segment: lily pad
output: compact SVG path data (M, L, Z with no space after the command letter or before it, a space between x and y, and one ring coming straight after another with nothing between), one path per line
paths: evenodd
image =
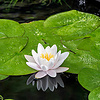
M79 28L80 27L82 26L79 26L77 22L80 22L78 23L82 24L82 22L88 21L92 23L93 25L93 21L94 22L96 22L92 20L96 20L98 22L99 17L98 17L95 15L82 12L81 12L74 10L70 10L72 11L64 12L53 15L46 19L45 24L44 22L45 27L58 27L67 26L72 25L70 26L77 24ZM88 25L90 24L86 22L88 24L84 24L84 25L83 29L85 26L85 25L89 24ZM94 24L93 26L95 26L95 23Z
M22 74L27 73L29 68L26 66L24 56L22 53L22 52L25 47L27 43L28 39L27 37L15 37L13 38L6 38L0 39L0 73L6 75L15 75L19 74L18 75ZM29 71L30 73L30 70Z
M100 87L97 87L97 88L90 92L89 96L89 100L100 100Z
M85 88L90 91L91 91L96 88L100 86L100 71L93 69L89 68L85 68L83 69L82 69L78 75L78 79L80 84ZM95 100L96 100L96 99L95 98Z
M95 44L91 46L93 47L91 49L92 55L92 56L99 60L100 60L100 27L96 29L93 33L95 33L95 36L93 38Z
M97 51L98 53L99 51L99 47L96 47L96 44L99 43L99 38L98 30L100 26L100 18L97 16L90 14L81 12L74 10L70 11L61 13L51 16L45 20L33 21L34 22L20 24L14 21L8 20L0 20L1 21L0 25L0 56L1 54L0 61L0 72L1 74L10 75L23 75L32 73L37 71L31 68L30 68L25 64L26 62L24 55L31 55L31 51L32 49L37 50L37 46L39 42L40 43L45 47L49 45L50 46L56 44L58 48L58 52L60 50L63 52L70 52L70 54L63 64L61 65L65 67L70 67L68 72L73 73L79 73L81 69L86 68L98 69L98 66L100 62L99 59L99 55L98 57L93 54ZM7 29L8 24L9 22L9 26Z
M1 75L0 73L0 80L6 79L8 76L6 75Z
M57 28L57 32L55 34L61 37L62 38L58 38L65 47L67 52L68 51L71 52L69 56L63 64L62 66L66 66L69 67L69 71L67 72L75 73L79 73L81 69L85 67L88 68L98 69L97 64L100 61L97 58L97 57L93 56L96 52L97 51L98 58L100 57L99 53L98 53L100 50L98 49L96 49L92 50L93 46L95 49L96 41L99 43L100 43L97 39L97 37L100 37L96 35L99 33L100 23L100 18L97 16L91 14L75 11L77 10L71 10L73 11L64 12L54 15L53 15L46 19L45 23L44 21L44 26L47 28L55 28L55 31Z
M0 21L0 33L2 33L2 35L0 35L1 36L0 39L0 74L7 75L23 75L25 73L34 72L33 71L31 68L27 67L25 63L25 59L20 59L25 57L24 56L22 53L22 52L26 45L28 41L28 38L26 37L22 37L24 33L24 30L22 26L17 22L9 20L3 19L1 20ZM8 25L8 29L7 27ZM20 66L19 64L20 62ZM29 72L28 71L29 69Z
M17 22L12 20L2 19L0 19L0 38L10 37L14 37L21 36L24 34L24 30L22 26Z

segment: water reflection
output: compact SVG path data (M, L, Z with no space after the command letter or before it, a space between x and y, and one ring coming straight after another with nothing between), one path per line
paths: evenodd
M60 76L62 79L64 83L64 88L62 88L58 83L58 86L56 90L55 88L53 92L52 92L48 89L44 92L41 88L38 92L37 87L37 85L33 83L34 85L34 86L30 84L28 85L26 85L26 83L27 79L31 76L30 75L24 76L16 76L18 77L11 76L8 78L4 80L0 81L0 96L1 94L4 98L5 99L10 98L8 99L21 100L42 100L40 99L45 100L52 100L50 99L57 100L88 100L87 95L88 97L89 92L82 87L78 82L77 79L77 75L73 74L66 73L62 74Z
M37 87L38 90L43 89L41 90L45 91L49 88L51 91L55 91L54 90L55 87L57 90L58 84L62 87L64 87L64 84L61 78L60 74L56 74L58 75L54 78L53 78L49 76L48 75L40 79L35 79L35 74L37 73L32 74L30 77L29 77L27 81L27 84L28 86L31 82L34 87L36 81Z

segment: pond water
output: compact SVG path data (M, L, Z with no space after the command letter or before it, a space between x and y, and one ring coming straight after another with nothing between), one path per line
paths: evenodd
M64 88L60 87L60 86L52 92L48 89L47 91L43 92L42 90L38 91L35 84L35 86L30 85L26 85L26 82L28 78L30 75L20 76L15 76L17 77L11 76L4 80L0 81L0 96L1 94L4 98L5 99L24 100L52 100L50 99L57 100L88 100L88 97L89 91L85 90L78 82L77 77L77 75L68 73L64 73L62 76L65 86ZM90 0L67 0L66 3L67 3L66 5L63 1L62 6L61 4L53 3L45 5L43 5L40 3L32 3L27 4L27 2L22 2L24 3L18 2L14 7L6 8L7 4L2 1L4 0L0 1L0 18L3 19L11 19L19 22L20 23L33 21L38 20L44 20L51 15L61 12L66 11L73 9L90 13L100 16L100 6L99 8L100 2L94 0L88 1Z
M90 0L92 1L86 0L67 0L66 3L62 0L62 4L58 3L51 3L51 4L48 2L44 5L39 2L41 0L36 0L37 2L30 3L26 2L22 2L19 0L21 2L17 2L15 6L13 6L10 4L8 3L10 2L3 2L3 0L1 0L0 3L0 18L3 19L10 19L20 22L20 23L33 21L38 20L44 20L51 15L65 11L73 10L74 9L76 10L90 13L100 16L100 2L99 2L95 0ZM6 0L8 1L10 0Z
M46 100L52 100L50 99L57 100L89 100L87 99L88 97L89 91L85 90L78 82L77 77L77 75L65 73L62 77L65 87L63 88L59 86L57 86L59 87L52 92L48 89L47 91L43 92L42 90L38 91L35 84L35 86L32 86L32 84L28 85L26 85L26 82L28 78L30 75L25 76L21 76L13 77L11 76L4 80L0 81L0 86L1 86L0 90L0 94L5 98L8 99L6 98L17 100L41 100L39 99Z

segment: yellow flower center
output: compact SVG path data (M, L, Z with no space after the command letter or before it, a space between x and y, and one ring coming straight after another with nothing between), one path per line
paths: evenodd
M55 56L53 55L50 53L51 54L46 53L44 54L42 53L40 57L41 58L43 58L44 60L44 58L48 60L48 61Z

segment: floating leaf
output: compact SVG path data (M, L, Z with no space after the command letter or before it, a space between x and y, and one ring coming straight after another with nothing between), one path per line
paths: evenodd
M78 79L81 85L88 90L91 91L97 87L99 87L100 85L100 71L89 68L86 68L82 69L78 75Z
M61 13L51 16L45 20L35 21L34 21L30 23L24 23L20 25L20 24L14 21L8 20L0 20L1 21L0 26L0 52L1 55L0 60L0 72L1 74L10 75L22 75L29 74L35 72L35 70L31 68L30 68L25 64L26 62L24 55L31 55L31 51L32 49L36 50L37 48L38 43L41 43L45 48L47 45L51 46L55 43L60 51L65 52L67 51L71 53L69 56L62 65L62 66L66 67L70 67L68 72L75 73L79 73L81 69L85 68L83 67L96 69L100 68L98 66L100 62L99 59L99 55L98 57L93 54L97 51L98 54L99 50L99 47L96 47L96 44L99 43L99 38L98 30L100 26L100 18L97 16L90 14L81 12L74 10L71 11ZM9 22L9 26L7 29L8 24ZM91 49L93 48L94 50Z
M2 80L8 77L7 75L1 75L0 73L0 80Z
M3 33L3 34L0 40L0 74L7 75L22 75L26 73L30 73L31 72L32 74L33 70L32 69L26 66L24 56L22 53L22 52L26 45L28 41L28 38L26 37L22 37L24 32L24 30L22 26L18 23L14 21L8 20L2 19L4 20L0 20L0 32Z
M22 52L25 47L27 43L27 37L15 37L13 38L6 38L0 39L0 72L1 74L10 75L20 75L26 73L28 73L28 70L32 72L32 70L26 66L25 60L24 58L24 54L23 56Z
M0 19L0 38L9 37L13 37L22 36L24 33L24 29L23 28L19 23L12 20L2 19Z
M64 12L51 16L45 20L44 25L47 28L54 28L56 30L57 28L57 32L55 34L60 36L59 40L61 41L62 45L64 45L66 49L67 50L71 52L68 58L63 64L62 66L66 66L69 67L69 72L74 73L79 73L81 69L85 67L89 68L98 69L97 67L97 63L100 62L96 57L94 57L96 50L97 52L96 56L97 54L100 58L100 55L98 53L100 50L98 49L90 50L94 47L92 46L96 47L95 41L98 41L96 42L100 43L100 39L96 40L98 32L99 34L100 22L100 18L94 15L86 13L79 12L75 10L71 10L73 11ZM99 35L98 36L99 38Z
M96 34L95 35L92 39L93 40L95 44L93 46L92 44L91 51L92 56L99 60L100 60L100 26L99 28L95 30L92 34Z
M58 28L59 26L58 32L56 34L63 36L64 39L67 40L79 39L83 37L83 38L89 35L90 34L96 29L100 26L100 18L94 15L86 13L81 12L74 10L66 12L65 12L54 15L46 19L45 23L44 21L44 26L47 27L56 27Z
M97 87L97 88L90 92L89 96L89 100L100 100L100 87Z

